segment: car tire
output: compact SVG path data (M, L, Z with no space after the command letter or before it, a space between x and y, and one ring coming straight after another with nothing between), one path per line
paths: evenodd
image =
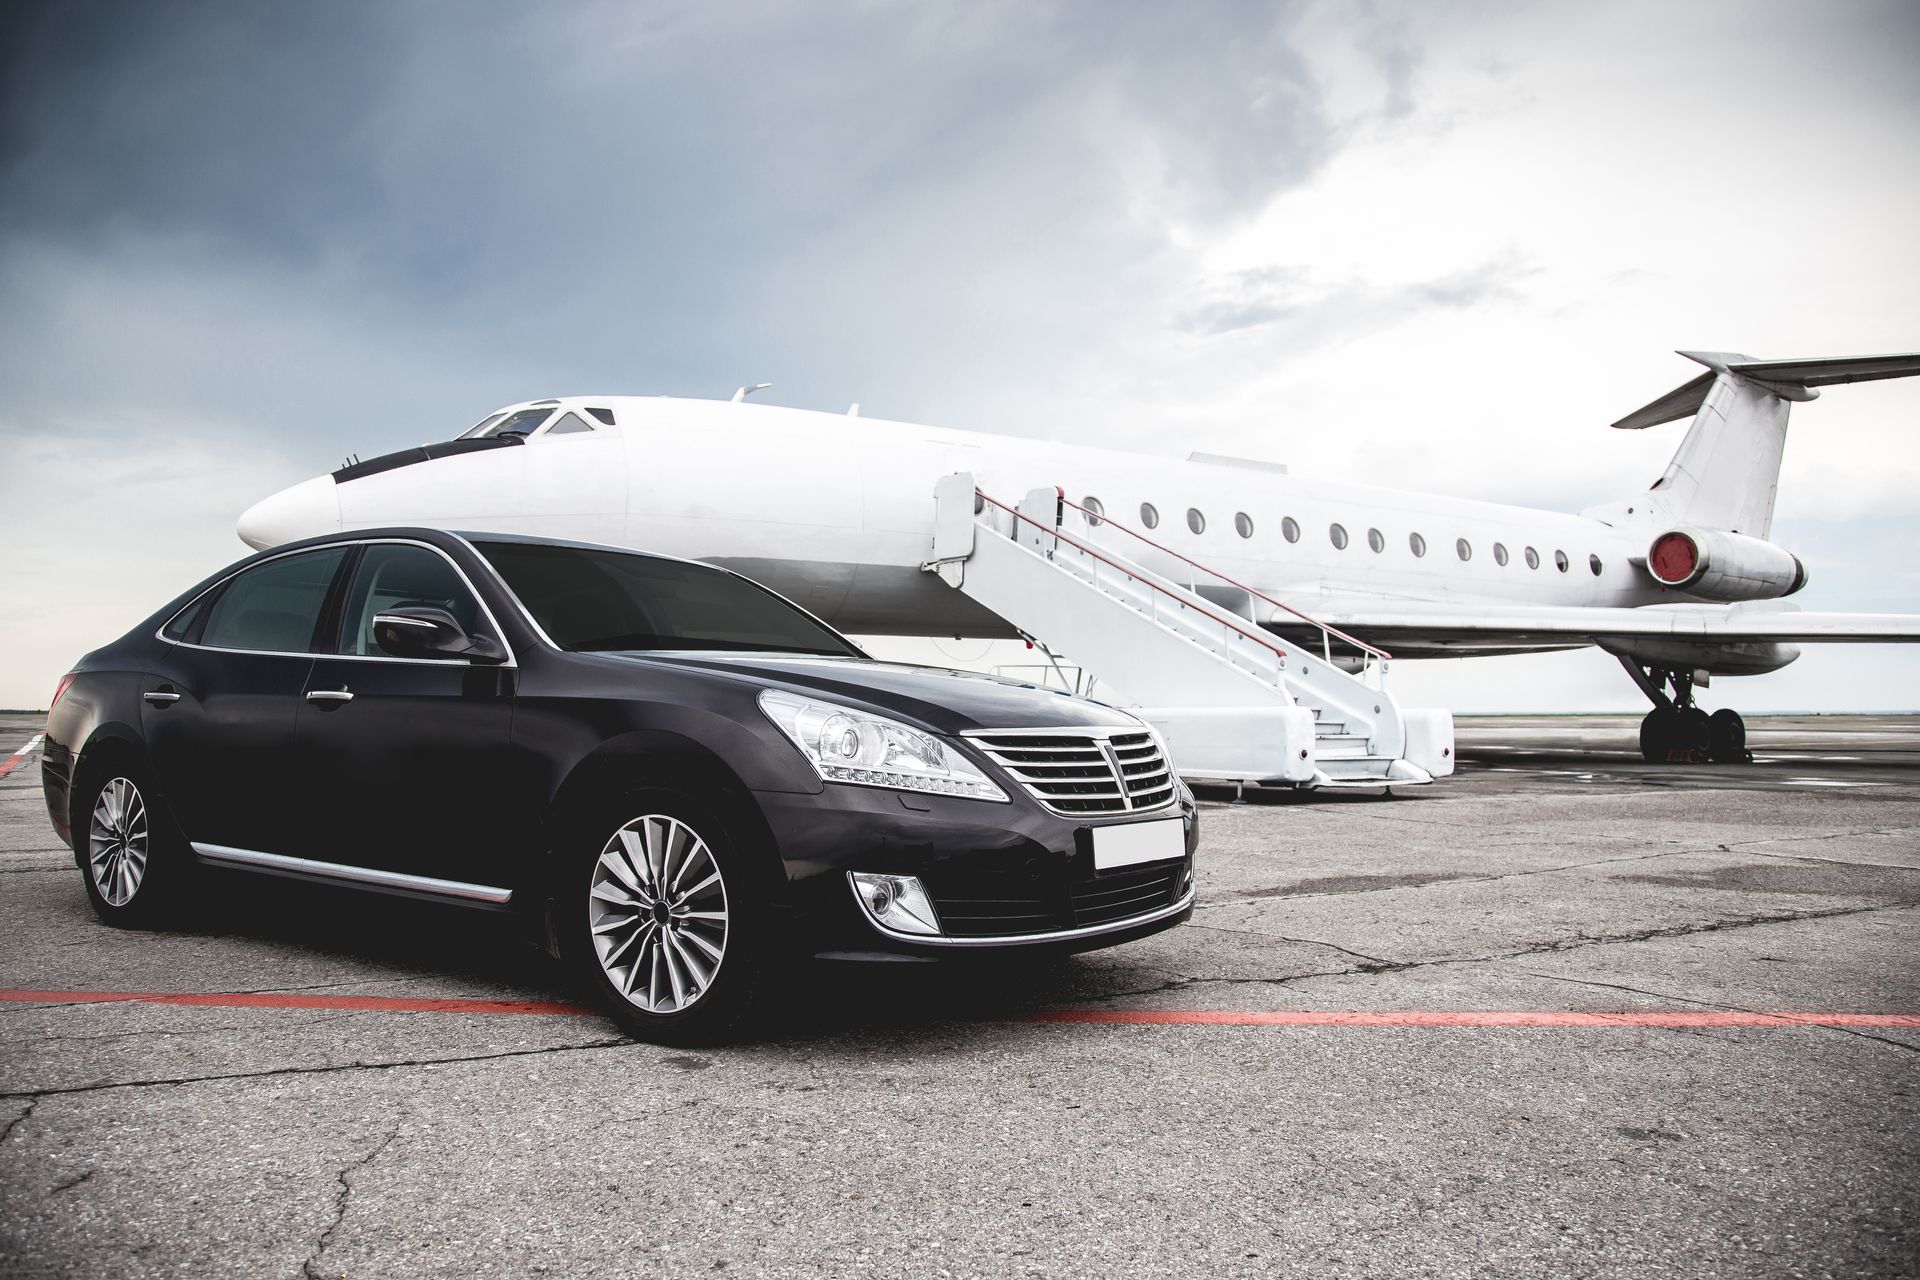
M141 929L162 927L178 922L185 914L198 868L143 769L111 761L92 772L76 798L73 828L76 857L91 907L103 922L116 928Z
M749 1027L766 975L770 941L769 888L714 814L678 792L632 791L596 808L568 850L553 906L562 954L579 979L625 1031L639 1040L670 1045L712 1044L736 1038Z

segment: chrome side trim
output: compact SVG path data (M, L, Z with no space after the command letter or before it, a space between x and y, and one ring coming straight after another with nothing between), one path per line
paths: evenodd
M247 850L193 841L190 846L198 857L208 862L245 868L284 872L382 888L395 889L490 905L507 905L513 897L513 891L504 888Z
M957 937L908 934L888 928L875 919L868 905L856 889L854 894L868 923L879 933L892 940L926 946L962 948L1031 945L1085 939L1149 924L1174 916L1192 905L1197 891L1190 884L1183 895L1173 904L1142 915L1096 925L1041 933L999 935L988 937Z
M433 659L405 658L382 654L373 655L251 650L192 644L167 637L163 632L175 619L245 570L234 570L206 588L167 620L155 633L155 638L173 646L207 652L320 659L453 666L476 666L464 658ZM333 545L362 546L389 544L419 546L438 554L451 566L471 593L491 626L494 637L508 651L506 662L485 665L504 668L516 668L518 664L512 645L487 602L463 568L444 549L417 539L388 537L376 538L356 538L349 534L338 537L337 541L276 554L248 565L248 570L285 556L325 550Z

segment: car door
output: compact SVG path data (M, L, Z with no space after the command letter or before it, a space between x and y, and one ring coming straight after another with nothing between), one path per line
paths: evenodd
M332 584L348 555L346 547L332 547L270 559L243 571L198 599L162 630L167 644L143 679L142 730L162 793L190 842L257 852L284 852L298 788L291 755L298 713L314 658L316 634Z
M508 755L515 667L453 659L402 658L386 653L373 638L373 618L384 609L424 605L448 610L467 630L506 639L453 559L437 548L409 540L368 542L339 601L337 638L315 659L303 690L296 735L307 816L297 856L352 867L490 887L512 882L506 866L527 820L515 811L513 778Z

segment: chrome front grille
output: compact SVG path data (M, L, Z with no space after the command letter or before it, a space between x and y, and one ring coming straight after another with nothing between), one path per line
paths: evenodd
M1175 787L1170 764L1153 735L1143 730L1096 729L976 731L965 735L1043 806L1061 816L1084 816L1135 812L1163 807L1173 800Z

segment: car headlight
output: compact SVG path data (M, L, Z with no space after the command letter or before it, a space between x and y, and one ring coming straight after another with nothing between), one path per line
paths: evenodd
M970 761L932 735L887 718L839 705L767 688L758 695L761 708L788 737L826 781L1006 802L1009 797Z

